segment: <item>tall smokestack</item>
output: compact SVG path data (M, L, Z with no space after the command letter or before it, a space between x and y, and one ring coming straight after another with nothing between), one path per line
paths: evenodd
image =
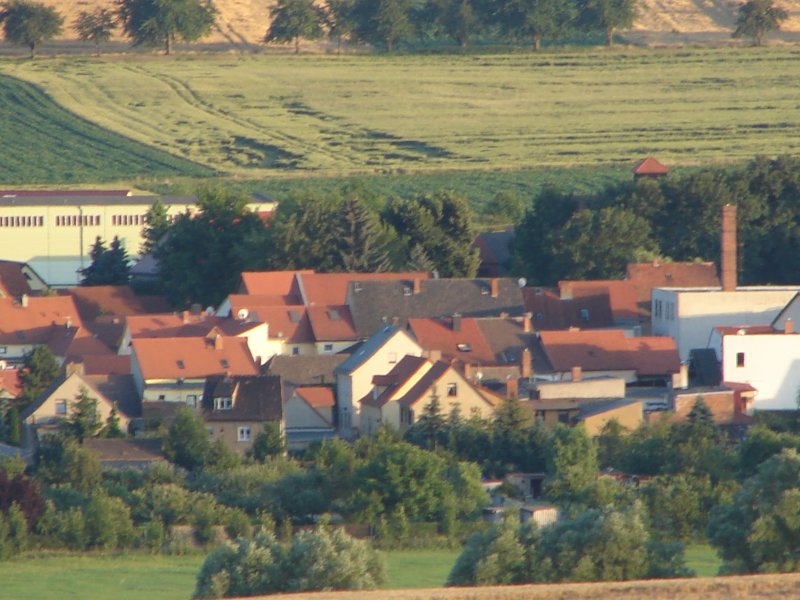
M722 209L721 261L720 267L722 286L723 291L735 291L737 286L737 250L736 209L736 205L724 205Z

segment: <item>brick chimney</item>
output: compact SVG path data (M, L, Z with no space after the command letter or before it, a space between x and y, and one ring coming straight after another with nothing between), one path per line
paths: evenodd
M421 293L421 280L418 278L414 278L413 281L413 294L416 295Z
M524 348L521 353L520 362L520 376L527 379L532 377L532 356L529 348Z
M442 357L442 354L440 350L431 350L429 353L429 357L430 361L435 363L436 362L440 361Z
M526 312L523 316L522 326L523 328L523 332L528 333L532 332L532 313Z
M189 316L190 314L188 310L183 310L181 313L181 320L183 324L188 324L189 322Z
M491 297L496 298L499 296L499 279L493 277L490 281L490 289Z
M223 338L221 335L217 334L214 338L214 346L215 350L222 350L223 346Z
M784 323L784 333L787 334L792 334L793 332L793 322L791 318L787 318L785 322Z
M571 370L571 380L574 382L578 382L582 380L582 367L580 366L573 366Z
M736 290L737 284L737 228L736 216L737 210L735 205L728 204L722 207L722 223L721 246L720 269L721 274L722 290L727 292Z
M468 363L464 363L463 370L464 368L464 376L468 381L472 381L475 379L474 366Z
M519 396L519 384L518 380L512 376L506 380L506 394L507 398L512 399L517 399Z
M23 308L27 308L29 305L29 298L28 294L23 293L20 299L20 303Z

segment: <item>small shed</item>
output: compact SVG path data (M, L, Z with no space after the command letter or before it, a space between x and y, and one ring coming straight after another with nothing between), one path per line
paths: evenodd
M637 164L633 169L634 178L637 179L643 177L647 177L654 178L666 176L670 170L666 166L652 156L648 156Z

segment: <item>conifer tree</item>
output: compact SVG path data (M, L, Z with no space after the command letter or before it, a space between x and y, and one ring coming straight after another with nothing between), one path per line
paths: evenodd
M389 269L389 258L385 246L382 242L379 222L366 204L357 196L352 195L343 202L340 225L340 241L339 250L343 269L348 272L381 272Z
M140 254L144 255L152 252L155 247L169 229L170 223L168 212L168 207L163 204L159 199L156 199L145 215L146 224L142 231L143 241L140 248Z
M53 353L47 346L42 345L35 347L32 351L25 355L22 372L20 376L22 387L21 400L26 405L35 400L41 392L45 390L58 376L59 366Z

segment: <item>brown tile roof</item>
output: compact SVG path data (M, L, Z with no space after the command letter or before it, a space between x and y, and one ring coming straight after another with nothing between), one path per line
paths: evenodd
M335 382L334 369L348 358L350 354L333 354L335 355L301 356L279 355L272 358L262 367L262 371L267 374L280 376L282 381L295 386L310 385L316 385Z
M56 356L64 356L67 360L72 361L80 360L87 356L102 355L115 355L114 351L101 340L93 336L86 328L74 329L65 332L64 328L54 327L54 335L47 344Z
M669 171L668 168L652 156L648 156L637 164L632 171L636 176L650 176L667 175Z
M353 323L349 307L345 305L331 305L327 306L308 306L307 313L315 341L357 340L358 336Z
M246 339L229 337L221 338L222 345L220 349L215 348L214 341L203 338L135 338L132 343L132 348L145 380L158 379L198 378L227 373L234 376L245 375L258 375L258 370L249 351Z
M125 326L123 321L120 317L101 316L93 321L86 322L84 326L91 335L101 341L107 346L113 350L117 350L122 340Z
M561 299L593 298L607 296L614 320L639 320L643 317L638 305L636 290L632 282L625 280L589 280L587 281L559 281L559 290Z
M467 317L461 317L459 330L455 332L453 324L454 318L408 318L408 325L409 329L424 350L437 350L441 352L442 358L448 361L456 360L475 365L496 364L496 356L478 324L478 319Z
M426 395L430 388L444 376L447 371L451 369L449 365L441 361L436 361L425 373L411 388L404 396L398 399L398 402L401 406L408 407L412 406Z
M128 439L112 439L88 438L83 443L84 447L94 453L102 463L124 463L128 462L139 463L156 462L165 460L161 447L161 439L132 438Z
M477 320L478 325L482 332L495 357L495 364L501 365L514 364L519 364L522 351L526 347L532 350L537 341L534 332L525 332L521 319L508 317L510 318L482 318Z
M98 374L88 375L81 376L84 380L90 383L107 399L116 404L119 411L130 418L136 418L142 416L142 404L135 386L132 375L106 374Z
M99 315L111 315L122 316L144 314L148 312L144 305L128 286L80 286L59 290L59 295L67 295L72 297L82 319L89 321L96 319Z
M640 309L646 314L650 314L652 288L663 287L719 287L720 283L715 264L711 262L661 262L656 261L649 263L628 263L626 279L633 283Z
M271 295L229 294L228 299L231 304L231 313L232 317L237 318L240 310L244 309L251 313L259 311L262 307L280 307L302 305L302 300L299 295L294 294L286 295Z
M19 299L22 294L31 294L31 289L29 283L22 270L22 264L10 261L0 260L0 292L9 298Z
M376 397L373 396L372 390L361 400L361 403L376 407L381 407L391 400L396 392L404 383L421 369L430 369L432 363L426 358L406 355L397 363L389 373L380 376L376 376L373 380L373 384L386 388Z
M0 372L0 391L2 391L13 397L17 397L21 392L20 370L16 369L2 369Z
M662 375L678 372L680 363L674 339L667 337L649 337L627 338L621 330L608 330L604 331L548 331L540 333L540 338L554 371L569 371L572 367L579 366L585 371L633 370L639 375Z
M88 355L83 357L83 365L84 373L89 376L94 375L131 375L131 357L127 356L112 354L104 355Z
M348 285L352 282L409 280L418 279L422 280L431 279L431 274L427 272L410 272L404 273L385 272L381 273L304 273L298 277L306 306L321 305L325 306L346 304L348 293Z
M65 325L69 323L73 329L81 327L82 323L76 306L71 297L65 296L27 297L28 307L23 307L21 303L13 302L0 302L0 345L43 344L48 342L53 334L52 329L53 325L66 329Z
M522 290L526 309L532 316L532 325L535 330L562 330L570 327L593 328L605 328L613 326L614 321L611 309L609 294L603 290L599 290L594 294L587 294L573 299L562 299L556 288L527 287Z
M211 377L207 380L203 395L203 410L206 421L248 421L252 422L279 421L283 419L283 409L280 378L274 376L260 375L243 377ZM230 409L219 410L215 409L214 399L221 397L231 397L233 402Z
M309 386L305 387L298 387L293 391L304 400L313 408L329 408L335 406L335 397L333 389L328 386Z

